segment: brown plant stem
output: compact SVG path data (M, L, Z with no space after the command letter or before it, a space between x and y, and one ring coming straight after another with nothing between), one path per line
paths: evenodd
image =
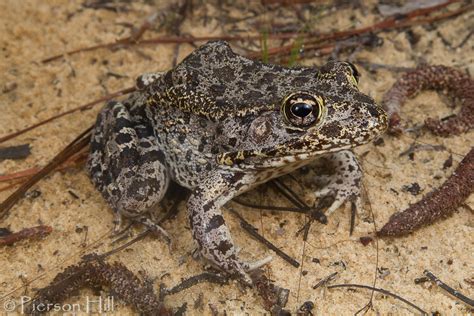
M15 205L17 201L21 199L28 190L30 188L39 181L52 171L54 170L70 157L77 153L83 148L89 144L90 140L90 134L92 126L82 133L58 154L43 168L24 183L4 201L0 205L0 219L2 219L7 215L9 210Z
M407 99L413 97L423 90L431 89L439 91L447 91L448 95L462 100L461 111L457 114L441 120L430 118L425 121L425 125L432 133L442 136L446 136L455 135L466 132L474 127L474 81L465 73L457 69L451 67L440 65L422 65L402 75L383 97L383 106L389 116L389 130L393 133L398 133L402 132L400 112L400 108Z
M18 232L9 234L3 237L0 237L0 246L10 246L17 242L27 239L38 239L44 237L52 232L52 227L44 225L40 225L35 227L25 228Z
M75 112L85 110L90 108L99 103L104 102L116 97L133 92L137 89L134 86L129 88L123 89L105 96L93 101L81 106L72 109L53 116L47 119L16 132L0 137L0 143L7 141L27 132L61 117L71 114Z
M445 181L441 187L430 192L422 199L405 210L392 215L389 220L377 233L378 237L393 236L400 236L408 234L421 227L431 224L440 219L450 216L467 198L474 190L474 146L460 163L451 176Z

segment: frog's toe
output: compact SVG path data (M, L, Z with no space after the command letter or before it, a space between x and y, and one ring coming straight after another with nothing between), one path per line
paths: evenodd
M250 272L260 268L269 263L273 258L272 256L267 256L265 258L251 262L245 262L247 261L242 262L243 267L246 272ZM235 254L237 255L240 253L241 249L241 248L236 246L235 249Z
M250 287L254 286L253 285L253 282L249 274L244 271L239 273L238 274L239 278L242 283Z
M267 264L273 259L272 256L268 256L264 258L256 261L250 262L244 262L243 266L244 266L246 272L250 272L260 268Z
M316 198L320 198L325 197L332 194L333 193L330 187L325 187L319 190L314 192L314 194Z
M338 199L336 198L333 204L327 209L326 214L326 215L330 215L331 214L336 210L342 205L345 203L345 199Z
M254 285L253 284L252 280L246 270L247 270L247 263L237 260L228 260L230 261L225 263L224 262L225 266L219 265L218 264L214 262L210 262L211 264L220 270L222 270L229 275L233 277L235 277L245 285L250 286Z
M209 261L210 264L216 268L223 271L229 275L235 277L244 284L248 286L252 286L253 282L249 274L251 272L262 267L270 262L273 258L269 256L259 260L251 262L241 261L236 256L232 256L232 258L227 258L222 262L215 262Z
M121 232L123 220L123 217L121 213L119 212L114 212L114 217L113 221L114 227L113 232L116 236L117 235Z
M344 204L349 201L357 201L358 205L360 205L360 190L359 186L355 185L350 185L347 183L340 183L336 180L331 182L325 187L315 192L314 191L314 196L319 199L326 198L331 201L325 205L328 208L324 215L330 215L336 210Z
M248 273L258 269L267 264L273 259L271 256L268 256L264 258L256 261L250 262L236 262L236 264L234 269L241 282L249 286L253 286L253 282L251 278Z
M356 211L358 210L362 210L362 197L360 193L359 195L358 195L351 200L351 202L352 202L354 206Z

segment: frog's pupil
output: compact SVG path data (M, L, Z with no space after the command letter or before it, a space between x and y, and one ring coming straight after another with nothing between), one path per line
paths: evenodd
M293 114L299 117L303 118L307 116L311 113L313 109L312 105L311 105L307 103L300 102L292 105L291 110Z

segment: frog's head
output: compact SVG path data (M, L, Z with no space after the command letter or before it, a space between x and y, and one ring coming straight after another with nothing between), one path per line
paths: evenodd
M387 127L386 113L372 98L360 92L358 88L359 73L353 64L346 62L329 62L318 71L315 77L307 78L313 82L300 90L289 90L275 105L273 110L267 110L247 120L246 135L243 146L234 151L223 153L218 156L218 162L222 164L264 168L282 166L299 161L307 161L318 155L350 148L367 143L385 131Z

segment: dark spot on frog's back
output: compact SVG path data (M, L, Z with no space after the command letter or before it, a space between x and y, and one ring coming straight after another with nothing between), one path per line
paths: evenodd
M220 215L214 215L210 220L208 225L206 226L205 231L207 233L208 233L216 228L217 228L225 224L224 218Z
M269 73L266 73L262 76L261 83L271 84L274 80L275 78L275 74L273 73L267 72Z
M198 151L200 152L204 152L205 146L206 145L202 142L201 142L198 147Z
M192 150L190 149L188 149L185 156L186 161L191 161L192 155Z
M217 68L213 70L214 75L219 81L224 82L234 81L236 79L235 77L234 70L229 66L222 66L224 67Z
M164 152L160 150L158 150L157 153L157 157L159 161L163 164L167 163L165 162L166 158Z
M208 202L202 206L203 210L206 213L207 212L215 205L214 202L210 201L211 202Z
M343 103L345 100L344 98L337 94L335 94L331 96L332 103L333 102L337 104Z
M255 90L251 90L245 94L243 96L245 100L252 101L257 100L263 98L264 95L259 91Z
M225 254L230 250L233 249L233 245L227 240L222 240L216 248L222 253Z
M227 105L226 101L221 97L217 97L215 100L215 103L217 107L223 107Z
M186 139L186 135L184 134L180 134L179 136L178 134L178 139L179 143L183 144L184 143Z
M190 66L189 67L197 69L201 69L203 67L201 62L201 58L196 58L195 56L191 55L189 56L193 56L185 61L186 65Z
M210 87L210 88L213 93L217 95L222 95L224 94L226 89L224 85L220 84L215 84Z
M335 122L333 122L321 128L320 133L330 138L336 138L340 136L341 127L339 123Z
M119 133L116 138L116 141L118 145L129 143L131 140L132 142L132 136L130 134L126 133Z
M240 78L241 80L248 81L251 79L251 74L249 73L245 73L241 75Z
M246 63L242 63L242 65L240 65L242 73L249 74L251 74L258 73L260 69L256 67L258 65L254 62L248 62Z
M292 85L295 87L300 87L304 86L308 84L310 80L311 79L305 76L297 76L299 77L295 77L292 81Z
M229 146L234 147L236 145L237 141L238 140L234 137L232 137L228 139L228 145L231 145Z

